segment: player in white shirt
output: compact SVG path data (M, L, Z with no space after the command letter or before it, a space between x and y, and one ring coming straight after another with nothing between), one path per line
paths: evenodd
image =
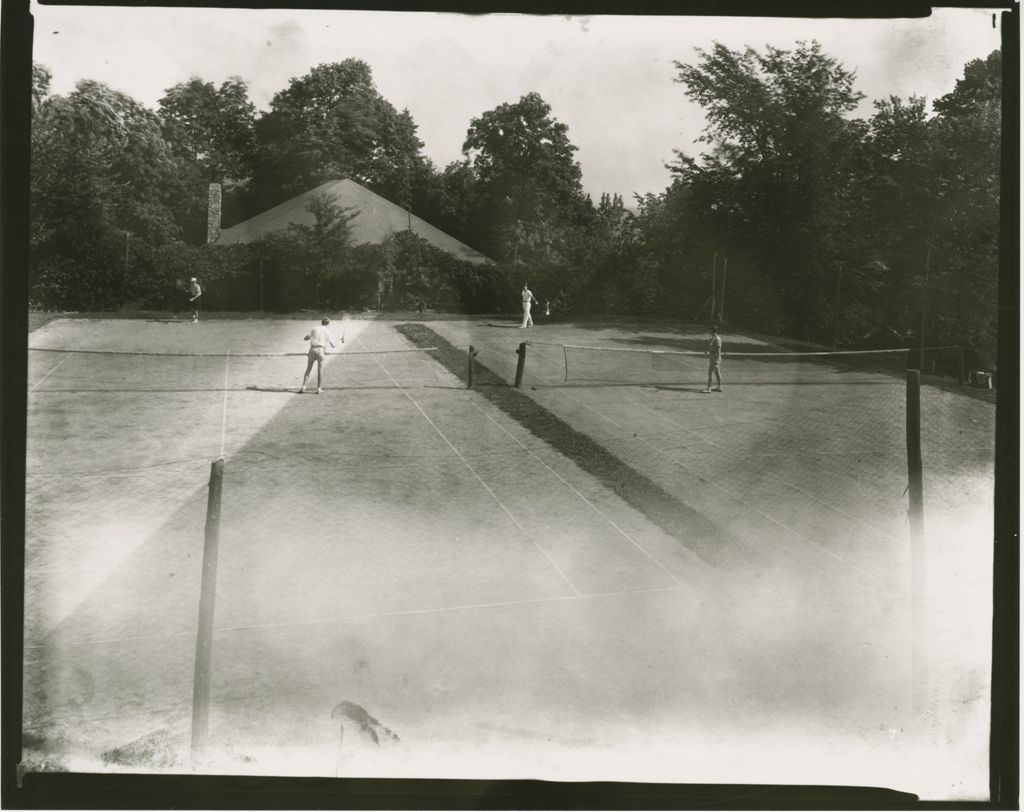
M531 303L537 300L528 287L528 283L525 283L522 292L523 319L520 328L525 328L534 324L530 313L531 309Z
M304 393L309 376L315 363L317 367L317 394L322 394L322 366L329 347L335 347L336 343L333 336L328 329L331 320L325 317L321 321L320 326L313 328L303 339L310 342L307 366L299 393ZM344 344L344 334L339 341Z
M193 311L192 323L198 323L199 307L199 301L202 294L201 288L196 278L194 276L190 281L189 290L190 296L189 301L192 305Z

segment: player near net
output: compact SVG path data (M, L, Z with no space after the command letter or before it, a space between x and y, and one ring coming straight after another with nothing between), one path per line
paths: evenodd
M720 364L723 353L722 340L719 334L717 325L713 324L711 328L711 335L704 353L709 356L707 387L701 393L722 392L722 380L720 370ZM712 389L712 378L713 374L717 382L716 388Z
M304 338L310 345L308 356L307 366L299 393L304 393L311 371L315 363L317 368L317 394L322 394L322 366L329 348L337 345L333 336L329 330L330 318L323 317L319 326L312 329ZM340 343L344 343L344 334L341 335Z

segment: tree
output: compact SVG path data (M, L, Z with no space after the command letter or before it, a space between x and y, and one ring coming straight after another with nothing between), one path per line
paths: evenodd
M886 268L879 305L889 321L914 332L925 345L964 344L982 358L994 358L996 321L1001 69L998 51L986 59L969 62L954 91L933 102L938 115L929 118L925 99L913 97L906 101L893 97L877 102L864 148L871 161L868 183L871 213L862 228L875 236L874 260Z
M704 209L702 237L708 243L708 261L715 247L728 244L732 252L758 258L758 271L775 294L787 321L805 336L819 333L830 323L835 276L851 261L844 236L849 207L846 195L862 128L844 118L863 96L852 87L856 76L822 52L819 43L798 43L794 50L777 49L733 51L718 43L709 51L699 50L697 65L675 64L687 95L703 107L708 121L701 139L712 148L695 160L679 152L672 169L691 190L692 201Z
M45 98L49 95L52 78L52 74L48 68L35 62L32 67L32 107L33 115L39 110Z
M994 105L997 109L1001 103L1002 91L1002 72L1001 51L995 50L984 59L973 60L965 66L963 78L958 80L953 91L938 99L933 104L934 110L942 116L953 117L972 114L981 106Z
M930 328L941 343L965 343L981 362L991 363L996 356L1001 127L1001 53L995 50L984 60L974 60L965 66L964 76L951 93L935 101L933 107L939 114L930 123L941 184L942 220L937 247L939 252L930 284L932 322Z
M399 112L379 94L373 82L371 68L361 60L349 59L337 63L319 65L303 77L292 80L287 89L275 95L269 112L256 123L257 155L254 185L261 206L269 206L314 187L328 180L349 177L400 204L409 204L411 182L425 161L420 152L422 145L416 135L416 126L407 110Z
M621 195L604 193L601 197L592 224L587 264L594 270L588 285L590 296L589 307L594 310L618 313L632 312L637 313L651 309L657 299L656 280L638 264L639 246L636 216L626 208Z
M226 226L248 217L248 195L255 145L254 126L256 110L248 98L246 82L234 76L219 87L194 77L167 90L159 105L163 133L179 164L178 188L174 199L174 209L185 239L194 244L204 244L207 237L207 191L211 181L223 186L222 222Z
M585 288L591 268L582 261L589 247L587 238L596 212L582 191L580 166L573 158L576 148L568 139L568 127L551 116L551 108L538 93L529 93L514 103L504 104L472 120L463 149L467 161L462 179L469 179L472 207L467 213L466 230L472 233L481 250L504 265L509 275L518 277L520 286L528 277L538 290L556 291L565 302L578 298Z
M68 96L51 96L42 101L35 114L32 136L31 216L32 260L31 292L36 301L73 307L108 306L135 298L146 285L145 275L151 270L132 262L132 242L140 240L154 246L173 240L179 233L168 205L179 168L161 133L158 117L127 96L97 82L85 80Z
M164 137L178 157L198 167L204 182L243 184L250 179L252 172L252 156L255 146L254 130L255 108L248 97L247 83L238 77L231 77L218 88L212 83L194 77L188 81L169 88L159 103L158 112L162 120Z
M292 279L301 280L306 290L305 295L308 301L324 303L329 307L334 308L352 304L354 298L351 294L354 270L351 263L349 222L356 216L356 212L342 209L326 194L311 198L306 207L315 216L313 225L295 224L289 225L289 230L297 239L297 249L290 275Z

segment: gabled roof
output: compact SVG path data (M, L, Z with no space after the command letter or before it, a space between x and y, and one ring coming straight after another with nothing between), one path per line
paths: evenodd
M411 229L413 233L440 249L462 260L477 264L492 262L489 258L391 202L349 179L330 181L242 222L222 231L215 245L228 245L253 242L268 234L286 231L290 224L315 225L315 216L306 208L309 201L325 193L344 212L356 214L348 223L351 244L379 244L393 234Z

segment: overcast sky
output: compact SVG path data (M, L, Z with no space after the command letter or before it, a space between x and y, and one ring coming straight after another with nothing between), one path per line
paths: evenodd
M673 148L696 154L703 121L702 111L686 98L672 61L695 61L695 48L708 48L716 40L732 48L773 46L790 49L796 41L815 39L857 77L856 88L868 96L855 114L868 117L873 99L914 94L933 99L950 91L969 60L986 56L1001 43L989 10L937 10L931 18L898 20L828 20L692 17L541 17L517 15L470 16L438 13L32 6L36 21L33 59L53 71L52 93L66 94L83 78L101 81L154 109L166 89L193 76L218 84L234 74L248 82L253 103L266 110L274 94L318 64L356 57L370 64L379 92L398 109L409 108L427 154L440 169L458 158L471 118L535 90L551 105L554 117L567 125L583 171L583 188L595 198L605 191L624 195L662 191L671 179L664 165L673 159Z

